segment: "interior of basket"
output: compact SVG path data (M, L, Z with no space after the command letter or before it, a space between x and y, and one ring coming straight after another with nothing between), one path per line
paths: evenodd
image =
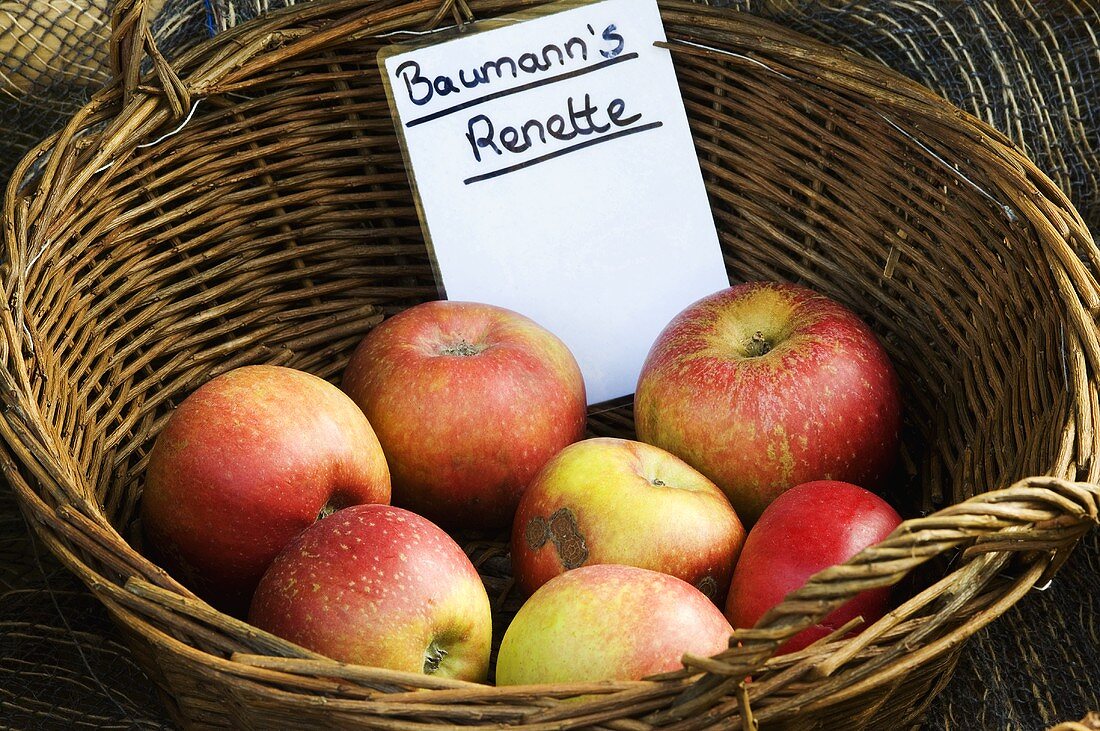
M108 516L129 537L133 531L147 453L171 408L212 375L246 363L281 363L336 380L378 306L388 315L438 294L377 67L378 40L327 48L324 53L285 61L223 95L206 98L183 130L104 171L107 182L74 216L58 224L57 246L32 268L27 308L53 379L40 380L41 401ZM879 333L899 373L905 399L905 455L886 496L909 517L1030 475L1057 472L1069 413L1063 318L1040 248L1032 244L1030 229L990 199L981 168L953 158L950 138L855 93L826 89L777 56L765 65L729 59L673 53L731 283L758 279L800 281L849 305ZM633 436L630 406L626 405L590 419L592 433ZM486 537L483 569L503 587L508 569L503 546ZM669 38L688 32L670 22Z

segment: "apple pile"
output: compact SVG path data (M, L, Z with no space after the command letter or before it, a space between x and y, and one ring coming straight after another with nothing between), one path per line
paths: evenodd
M638 678L678 668L683 654L714 655L727 647L734 627L748 627L814 574L885 538L902 520L874 491L885 486L899 448L900 398L893 366L869 328L847 309L818 293L792 284L749 283L722 290L686 308L660 333L643 367L634 397L638 439L585 438L586 392L578 363L561 340L523 315L486 304L440 301L421 304L387 319L364 338L348 362L340 387L288 367L248 366L223 373L194 391L173 412L149 455L141 513L146 553L212 606L338 661L482 682L489 674L493 628L490 602L478 572L451 534L457 531L509 531L513 578L526 600L504 633L496 663L496 683L516 684ZM888 611L889 593L868 590L785 643L779 652L797 651L859 616L869 623Z

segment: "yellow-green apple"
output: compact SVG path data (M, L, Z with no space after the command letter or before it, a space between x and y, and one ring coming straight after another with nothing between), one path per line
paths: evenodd
M309 649L344 662L473 681L484 681L488 671L492 632L490 603L479 575L462 549L440 528L419 515L390 505L358 505L340 510L305 530L276 557L258 586L248 615L251 624Z
M431 301L403 311L372 330L358 346L344 372L342 387L357 402L374 426L389 462L393 478L394 503L417 512L448 528L500 529L510 524L522 490L550 457L584 435L586 415L585 389L577 362L561 340L528 318L504 308L471 302Z
M244 615L253 590L274 556L301 531L335 508L360 503L388 503L391 483L385 458L370 424L355 403L332 384L305 372L278 366L247 366L224 373L201 386L181 403L158 436L149 458L141 509L146 551L175 577L218 608L238 616Z
M864 548L884 540L902 521L892 507L878 496L855 485L838 481L815 481L791 488L768 506L748 534L732 582L724 613L735 628L751 627L789 593L801 587L810 576L831 566L845 562ZM864 591L833 611L817 624L802 631L779 647L779 654L796 651L827 635L858 616L868 625L880 618L888 609L890 594L888 588Z
M666 573L692 584L717 604L723 602L744 537L744 529L724 494L707 478L675 456L657 447L634 441L612 438L592 438L572 444L553 457L538 473L521 498L513 526L511 552L514 576L523 592L528 595L562 572L590 564L624 564Z
M496 684L508 685L637 679L682 667L681 657L686 653L711 656L727 649L732 630L719 609L694 587L672 576L635 567L608 564L587 566L561 574L539 588L522 606L504 634L497 661Z
M845 480L877 489L894 465L898 449L901 407L896 377L888 356L869 328L853 313L824 295L793 284L758 282L730 287L702 299L678 314L656 339L641 370L635 396L635 421L639 438L676 454L724 489L740 518L750 526L773 499L794 485L817 479Z

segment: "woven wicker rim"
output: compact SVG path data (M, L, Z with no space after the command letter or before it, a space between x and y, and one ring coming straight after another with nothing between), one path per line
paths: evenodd
M398 29L434 27L450 18L459 23L539 3L492 0L400 3L335 0L292 8L230 32L181 58L175 71L157 51L147 27L143 0L121 0L116 10L111 55L117 78L62 130L34 149L15 171L4 206L4 306L0 320L5 365L0 380L6 409L0 427L4 443L2 468L42 541L101 598L125 629L182 662L206 666L226 683L243 683L273 703L322 704L329 712L370 715L383 728L437 728L428 720L437 716L480 729L507 723L529 728L603 727L616 729L699 728L734 717L751 728L754 704L800 681L817 680L799 693L771 701L754 715L759 721L810 712L903 679L909 671L952 650L1057 570L1081 535L1100 519L1097 406L1100 347L1093 322L1100 296L1092 271L1100 270L1100 254L1067 198L1000 134L875 65L806 40L797 47L774 25L739 17L737 32L793 57L814 55L820 82L869 96L925 123L958 129L973 153L999 162L1000 196L1031 223L1045 246L1072 329L1066 333L1074 422L1064 432L1062 455L1049 477L1033 477L905 523L885 541L816 576L750 629L736 632L732 649L711 658L685 657L686 669L649 681L498 688L331 662L213 610L134 550L113 527L87 487L74 458L57 448L41 410L34 327L24 311L28 277L57 233L50 225L97 191L97 175L185 119L196 99L242 87L251 78L337 38L372 37ZM962 546L964 563L943 579L922 590L854 640L837 640L848 628L802 652L772 659L775 647L863 589L896 584L915 567ZM729 20L689 2L661 3L667 22L694 23L703 42L714 29L729 31ZM731 62L729 54L673 42L673 53ZM951 598L937 617L915 629L911 618L945 596ZM182 643L176 636L202 637L221 654ZM966 605L971 613L967 621L952 627L951 610ZM343 20L308 32L299 26L339 15ZM1006 571L1012 577L994 593L982 593ZM144 77L138 72L143 58L152 58L152 72ZM861 661L857 672L837 673L853 660ZM763 680L744 684L750 674Z

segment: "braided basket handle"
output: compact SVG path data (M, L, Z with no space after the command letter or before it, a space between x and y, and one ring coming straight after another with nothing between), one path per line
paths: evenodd
M116 0L112 16L112 30L109 53L113 76L113 83L121 90L124 106L138 93L160 94L170 106L173 121L179 121L186 115L191 106L190 94L182 81L157 47L150 25L148 0ZM141 66L146 54L152 59L154 76L160 83L155 87L141 85Z
M742 688L745 677L759 670L783 642L820 620L861 591L893 586L920 564L956 548L962 548L961 563L951 575L908 600L866 630L818 661L807 655L808 669L820 677L827 677L885 633L939 599L964 603L1006 567L1012 555L1027 555L1027 566L1006 598L980 611L970 626L951 631L946 638L905 658L894 658L898 664L891 672L900 672L921 653L932 655L979 629L1009 607L1019 595L1054 575L1081 537L1100 522L1100 485L1069 481L1051 477L1034 477L1021 480L1008 488L981 494L928 516L905 521L883 541L865 549L845 563L818 572L757 621L755 628L736 630L735 646L713 658L685 655L685 670L667 674L669 678L702 671L705 675L670 708L653 714L648 720L665 724L705 711L722 698L742 693L742 717L750 716L750 690ZM835 632L837 638L854 628L854 622Z
M1100 486L1087 483L1076 483L1052 477L1034 477L1019 481L1008 488L981 494L927 516L905 521L883 541L864 550L845 563L819 572L760 619L756 628L739 633L745 641L782 642L821 618L862 590L892 586L918 565L953 548L964 547L963 560L986 554L1031 553L1042 562L1042 572L1036 572L1035 584L1054 575L1081 537L1100 522Z

